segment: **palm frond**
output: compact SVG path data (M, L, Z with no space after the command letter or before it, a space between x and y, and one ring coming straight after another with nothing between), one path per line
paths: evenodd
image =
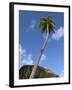
M51 16L47 16L49 17L41 17L39 22L39 26L41 29L40 28L42 34L43 33L47 33L47 24L48 26L48 30L49 34L52 32L54 32L55 24Z

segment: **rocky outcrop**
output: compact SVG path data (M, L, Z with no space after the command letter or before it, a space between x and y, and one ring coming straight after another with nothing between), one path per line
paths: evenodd
M34 79L35 78L48 78L55 77L59 77L59 76L55 74L49 69L39 66L38 65L35 75ZM35 65L25 65L21 67L19 71L19 79L29 79L31 73L34 66Z

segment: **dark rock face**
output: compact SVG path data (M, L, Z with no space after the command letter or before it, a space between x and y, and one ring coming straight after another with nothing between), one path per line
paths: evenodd
M38 65L35 75L34 79L35 78L48 78L55 77L59 77L59 76L55 74L50 70L46 68L39 66ZM19 73L19 79L29 79L31 73L33 69L34 65L24 65L24 66L20 68Z

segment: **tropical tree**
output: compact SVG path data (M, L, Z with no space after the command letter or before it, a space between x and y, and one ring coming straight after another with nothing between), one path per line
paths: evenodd
M42 55L44 51L48 41L49 36L54 32L55 24L53 21L52 17L48 16L49 17L41 17L39 21L39 28L42 28L40 30L42 34L46 34L45 42L44 43L42 47L38 56L35 64L30 76L30 79L34 78L35 73L38 65L40 61Z

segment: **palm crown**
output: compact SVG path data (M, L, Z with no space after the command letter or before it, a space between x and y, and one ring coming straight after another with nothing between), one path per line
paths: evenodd
M55 24L53 21L51 16L47 16L49 17L41 17L39 22L39 26L41 29L42 34L43 33L47 33L47 27L48 29L49 34L52 32L54 32Z

